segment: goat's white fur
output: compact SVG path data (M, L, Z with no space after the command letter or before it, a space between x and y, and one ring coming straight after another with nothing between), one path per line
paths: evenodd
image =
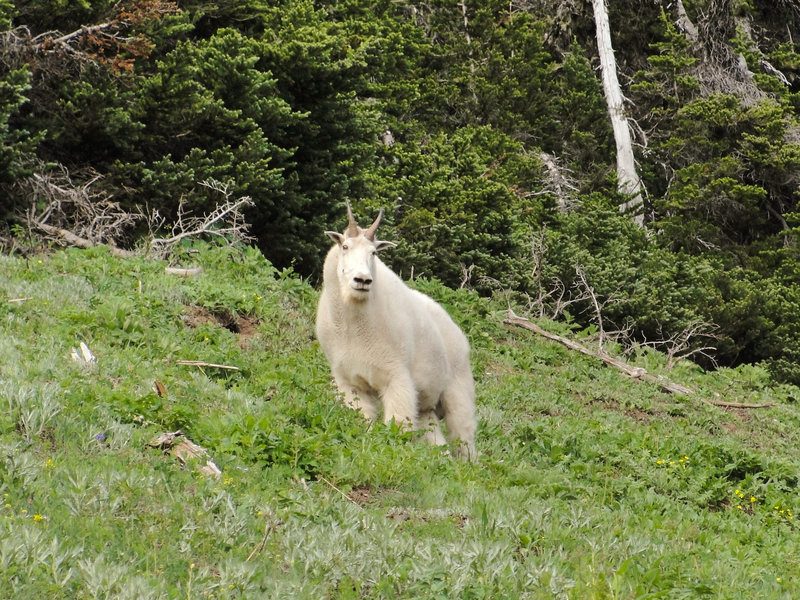
M442 307L426 295L411 289L376 256L377 251L396 244L375 240L375 234L382 212L370 228L364 230L356 225L348 204L349 225L345 233L325 232L335 243L327 254L323 271L323 287L317 311L316 333L346 404L361 411L369 419L376 419L382 406L384 421L426 431L424 438L435 445L446 443L439 426L439 419L444 418L450 440L457 440L456 452L465 459L474 460L476 456L474 441L476 429L474 385L469 358L469 344L464 334Z

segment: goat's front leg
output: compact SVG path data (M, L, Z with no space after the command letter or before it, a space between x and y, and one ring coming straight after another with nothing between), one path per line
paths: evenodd
M409 429L414 429L417 418L417 393L413 382L408 374L400 374L391 379L382 396L385 423L389 424L393 420L402 427Z
M378 399L371 394L359 391L342 379L335 377L337 385L344 396L344 404L350 408L361 411L365 418L371 421L376 420L378 413L379 403Z

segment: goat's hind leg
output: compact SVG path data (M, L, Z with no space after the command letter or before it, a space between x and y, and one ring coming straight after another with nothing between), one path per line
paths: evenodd
M455 377L443 394L442 399L442 409L450 441L457 440L456 453L462 458L473 462L477 460L477 453L475 447L475 437L477 426L475 414L474 385L470 372L466 372L460 376Z
M440 428L440 422L435 409L431 409L420 412L417 424L417 430L425 432L421 439L431 444L438 446L445 445L447 442Z

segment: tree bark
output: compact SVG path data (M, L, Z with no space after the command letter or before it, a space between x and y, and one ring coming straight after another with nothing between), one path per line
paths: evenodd
M603 88L612 125L616 147L617 172L619 191L631 199L619 206L622 212L631 212L634 222L640 226L644 226L643 203L641 191L641 181L637 172L633 151L631 134L624 108L624 101L617 75L615 58L611 41L610 28L605 0L592 0L596 30L598 52L600 59Z

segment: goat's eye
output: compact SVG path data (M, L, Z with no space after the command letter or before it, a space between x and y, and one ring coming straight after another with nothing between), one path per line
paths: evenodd
M343 250L346 250L350 247L346 244L343 244L342 247Z

